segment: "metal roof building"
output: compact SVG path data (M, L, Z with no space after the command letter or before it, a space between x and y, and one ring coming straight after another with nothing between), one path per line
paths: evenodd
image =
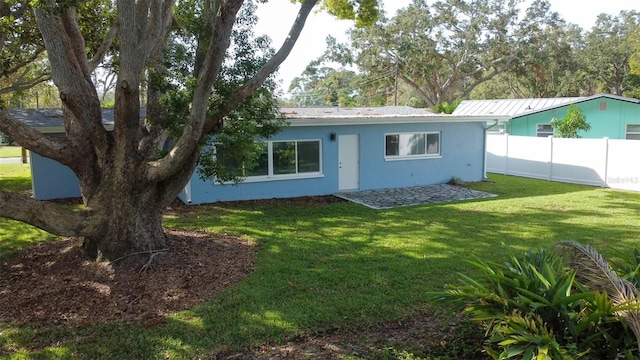
M588 97L571 97L549 98L508 99L478 100L465 100L461 102L452 115L461 116L491 116L515 118L521 116L528 115L565 106L571 104L575 104L596 99L605 98L627 102L636 103L640 103L640 100L636 99L608 94L598 94Z

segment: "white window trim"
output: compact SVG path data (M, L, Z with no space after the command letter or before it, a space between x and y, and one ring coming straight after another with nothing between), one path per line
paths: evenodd
M275 181L320 178L324 177L323 168L323 144L322 139L298 139L276 140L266 140L262 142L267 143L268 159L268 174L266 175L246 176L241 183L251 183ZM273 174L273 143L280 142L296 142L296 154L297 150L298 142L313 142L311 141L319 142L319 171L315 172L309 172L290 174ZM225 182L221 184L233 184L233 182ZM296 160L296 166L298 166L297 159Z
M629 139L628 135L640 135L640 131L629 131L629 126L640 126L640 123L627 123L625 126L625 139L630 140L637 140L635 139Z
M415 160L434 159L438 159L442 158L442 135L440 131L424 131L420 132L401 132L385 133L383 139L383 143L384 161L396 161ZM387 136L392 135L414 135L417 134L425 134L425 136L431 134L438 134L438 154L430 154L408 155L386 155L386 140Z
M551 133L550 135L542 136L538 135L540 134L539 127L541 125L546 125L551 126L551 124L549 123L539 123L537 124L536 125L536 137L544 137L553 136L555 132L555 128L554 130L552 126L551 129ZM546 131L542 133L547 133Z

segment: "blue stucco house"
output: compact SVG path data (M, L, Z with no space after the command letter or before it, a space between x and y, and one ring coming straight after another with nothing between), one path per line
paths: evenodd
M236 185L201 180L196 171L180 196L184 203L198 204L227 201L327 195L344 191L396 188L445 183L455 177L464 181L481 181L485 176L485 150L487 121L498 120L495 116L459 116L434 114L427 110L408 107L382 107L360 108L327 107L323 108L283 108L282 111L290 124L278 134L263 142L263 150L258 166L249 172L244 182ZM31 153L34 198L41 200L80 196L78 181L69 169L54 161ZM62 120L53 116L54 110L32 110L32 114L24 113L17 117L44 132L63 136ZM113 126L112 114L104 116L106 129ZM48 118L39 115L48 111L52 112Z
M567 114L569 105L576 105L581 109L591 127L591 131L578 133L581 138L594 138L629 139L640 140L640 100L607 94L598 94L587 97L577 97L522 99L470 100L462 101L453 114L457 116L486 116L507 117L507 120L499 121L490 131L507 133L511 135L524 136L547 137L553 135L554 131L550 124L552 119L563 119Z

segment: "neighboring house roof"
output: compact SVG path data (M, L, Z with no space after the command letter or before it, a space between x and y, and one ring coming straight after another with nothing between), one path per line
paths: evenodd
M607 98L616 100L636 103L640 103L638 99L629 98L608 94L599 94L587 97L542 98L516 99L475 100L463 100L453 113L453 115L463 116L487 116L492 115L513 118L532 114L586 101L602 98Z
M13 109L9 111L10 115L31 127L35 128L43 133L56 133L63 132L64 126L63 115L61 109ZM114 109L102 109L102 122L107 130L112 130L114 123Z

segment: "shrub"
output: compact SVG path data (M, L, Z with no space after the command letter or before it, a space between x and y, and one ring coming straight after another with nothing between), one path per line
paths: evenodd
M495 359L521 358L526 359L569 359L580 358L607 359L633 357L635 338L618 315L622 309L630 304L615 305L608 294L589 289L577 280L577 269L569 268L560 253L542 250L537 252L530 252L518 257L514 256L502 264L478 259L469 263L481 271L481 276L476 279L462 274L458 284L447 286L445 291L435 294L438 299L485 325L487 330L485 351Z
M457 99L450 103L444 100L442 103L435 105L434 110L437 113L452 114L461 102L461 99Z

